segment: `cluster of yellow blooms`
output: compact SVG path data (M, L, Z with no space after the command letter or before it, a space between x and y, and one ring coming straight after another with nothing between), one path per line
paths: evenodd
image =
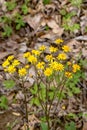
M37 51L36 49L35 51L35 49L29 52L27 52L23 54L23 58L25 58L26 62L27 63L23 66L20 62L19 60L15 59L15 57L13 55L9 56L8 57L3 63L2 66L3 67L5 72L7 72L11 74L18 73L19 76L22 77L26 76L28 72L28 70L30 67L30 65L33 65L38 71L36 72L40 72L38 74L41 72L43 73L40 73L47 77L51 76L53 73L57 73L58 71L58 73L63 71L66 77L68 78L72 78L72 74L78 72L76 71L80 70L80 66L76 64L72 64L71 62L67 62L67 66L68 66L66 70L65 64L65 60L67 60L67 53L70 52L70 47L66 45L60 46L62 48L58 48L61 43L62 45L63 41L62 39L56 39L55 42L56 43L56 47L50 46L49 48L49 53L48 55L44 55L44 53L45 50L48 49L45 45L40 46ZM44 56L44 58L41 57L43 54ZM57 56L53 55L56 53ZM57 50L61 49L60 50L60 51ZM61 52L61 53L58 52L62 51Z

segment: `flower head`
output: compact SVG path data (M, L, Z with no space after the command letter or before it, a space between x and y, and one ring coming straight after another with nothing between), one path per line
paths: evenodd
M72 78L72 73L68 71L66 73L65 71L65 76L68 78Z
M73 71L74 73L79 70L80 70L80 66L77 64L73 64L72 69L73 67Z
M57 44L63 43L63 40L61 39L56 39L55 42Z
M10 61L14 59L14 57L15 56L12 55L8 56L7 60L9 60Z
M42 62L38 62L37 66L36 64L37 69L44 69L44 64L46 63Z
M26 68L22 68L18 70L19 76L21 77L26 75L27 73L27 72Z
M28 57L28 60L29 62L34 64L35 63L37 62L37 58L35 56L31 55Z
M27 58L31 55L30 52L25 52L23 56L25 58Z
M57 60L66 60L67 56L66 54L62 53L60 53L57 58L59 59Z
M64 65L60 63L58 63L57 68L58 71L63 71L64 69Z
M4 68L8 66L9 64L10 66L10 62L7 60L5 60L2 65L3 68L4 66Z
M40 46L39 49L40 51L44 51L46 48L46 46L44 45Z
M70 47L66 45L65 44L62 48L64 52L69 52L70 51Z
M52 69L50 68L46 68L44 72L44 75L48 77L52 75Z
M47 61L53 61L54 57L51 55L47 55L46 58Z
M9 73L13 74L16 70L16 68L12 65L10 65L7 69L8 73Z
M56 47L50 46L52 47L49 47L50 52L54 53L57 52L58 49Z
M33 54L37 56L41 55L40 54L40 51L36 50L32 50L32 54Z
M20 63L20 61L16 59L14 61L13 59L12 65L15 67L19 65Z

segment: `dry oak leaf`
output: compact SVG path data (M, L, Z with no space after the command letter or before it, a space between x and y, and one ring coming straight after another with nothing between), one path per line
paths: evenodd
M57 32L60 37L63 33L64 29L59 27L59 26L56 22L56 21L52 19L47 21L47 25L52 29L53 33L55 33L56 34Z

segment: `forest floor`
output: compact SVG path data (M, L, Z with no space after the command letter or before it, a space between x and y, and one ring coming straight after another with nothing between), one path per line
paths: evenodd
M82 63L82 73L84 73L85 77L86 78L81 78L77 85L80 89L80 93L74 95L62 100L59 107L59 112L60 110L58 117L59 117L57 127L54 128L54 130L87 130L87 1L85 0L76 0L78 1L70 0L14 0L0 0L0 103L2 102L1 98L3 95L7 97L8 103L8 108L6 109L0 108L0 130L24 130L26 129L24 125L25 120L24 115L24 107L22 103L24 96L21 90L16 86L15 87L10 89L6 89L3 84L4 80L9 79L9 76L4 73L2 66L3 61L10 55L13 55L22 62L23 61L22 57L23 53L24 53L41 45L48 45L46 46L54 45L55 47L54 41L59 38L64 40L64 45L68 45L72 51L70 57L73 57L74 60ZM30 130L41 130L38 128L34 128L35 123L39 121L41 114L38 107L36 106L31 106L31 104L28 104L28 109L31 113L30 117L29 117L31 121L32 127L30 127ZM29 84L27 81L26 87L31 86L32 86L34 82L31 78ZM66 123L74 122L75 126L70 125L70 123L67 127L66 124ZM34 71L32 68L31 72L33 75ZM32 97L29 93L28 98ZM48 50L45 54L49 54ZM69 116L66 115L68 114Z

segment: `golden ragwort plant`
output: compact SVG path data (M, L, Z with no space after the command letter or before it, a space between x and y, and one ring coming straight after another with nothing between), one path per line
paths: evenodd
M69 46L65 45L63 45L63 40L61 39L56 39L55 42L55 47L51 45L51 46L48 47L44 45L42 45L36 50L34 49L28 52L25 52L23 55L24 60L25 58L25 63L22 63L12 55L8 56L6 60L3 62L2 67L4 68L4 72L10 74L12 79L18 82L17 83L21 84L21 87L23 91L25 98L26 117L27 122L28 122L28 118L27 101L27 96L26 92L28 88L33 96L30 102L33 105L37 105L37 106L42 108L42 112L43 111L45 116L45 120L47 124L47 130L50 130L51 128L51 120L50 116L54 101L56 100L57 102L54 107L53 110L53 114L57 114L58 113L57 109L59 105L64 93L62 92L66 91L67 93L66 83L69 79L69 81L73 79L73 76L77 74L80 70L80 66L71 59L69 60L68 54L71 51ZM29 76L33 78L34 78L35 82L33 86L25 89L24 84ZM29 73L29 69L33 66L35 71L35 76ZM49 54L43 53L47 50L49 50Z

